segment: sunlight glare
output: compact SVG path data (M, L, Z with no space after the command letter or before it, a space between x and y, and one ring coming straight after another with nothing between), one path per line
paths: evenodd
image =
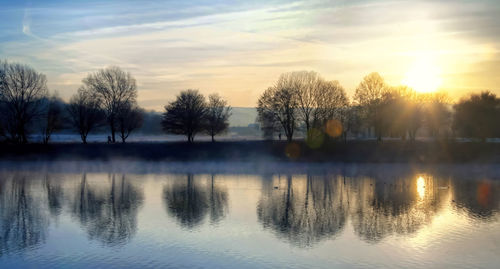
M434 92L438 89L442 81L440 75L441 71L435 61L427 57L423 57L415 62L414 63L405 75L404 79L402 80L402 84L406 85L412 88L416 91L421 93Z
M417 184L417 192L421 200L422 199L423 199L425 195L425 180L422 176L418 176L416 184Z

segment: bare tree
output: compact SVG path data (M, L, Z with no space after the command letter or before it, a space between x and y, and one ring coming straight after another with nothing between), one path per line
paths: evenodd
M317 101L319 96L318 92L321 86L320 85L323 80L315 71L297 71L295 72L285 73L280 76L275 87L283 89L285 88L293 90L296 94L297 110L298 116L305 126L307 133L313 124L313 115L318 105Z
M211 137L213 143L215 141L213 136L222 133L228 130L229 124L228 120L231 114L231 107L227 105L227 101L225 100L217 94L213 94L209 96L206 114L206 131Z
M0 62L0 106L2 109L0 115L4 130L14 142L21 143L28 143L28 134L31 126L41 113L41 99L47 96L46 76L37 72L29 66L16 63Z
M339 83L338 81L326 81L321 79L317 83L316 89L314 93L314 101L313 103L314 107L312 115L313 125L314 126L319 129L323 129L327 121L341 117L340 116L339 112L349 104L347 96L343 87Z
M100 108L99 103L93 95L88 91L83 88L79 88L78 93L72 97L68 106L67 107L69 116L69 120L72 127L77 130L81 137L83 143L86 144L87 142L87 137L89 133L97 128L102 125L105 117L104 112Z
M385 83L383 79L379 74L374 72L364 77L362 81L357 88L354 97L354 99L359 106L364 110L364 117L369 125L369 126L374 128L378 140L380 141L382 138L382 124L383 124L381 112L381 106L383 98L387 88Z
M189 89L181 92L174 101L165 106L165 111L163 115L162 124L163 130L168 133L183 135L186 135L190 143L194 141L195 135L203 130L204 126L203 122L206 116L207 111L204 96L198 92L198 90Z
M47 144L49 141L53 132L61 129L64 127L63 110L63 101L56 95L52 95L51 97L44 100L43 103L43 113L41 119L41 125L42 139L44 144Z
M92 92L99 101L100 104L105 113L106 117L111 133L112 141L116 143L115 134L117 130L117 119L120 108L124 105L127 104L135 105L137 96L136 82L130 73L124 71L118 67L109 67L88 75L83 81L83 86L85 90Z
M298 103L297 98L297 89L286 87L282 87L283 85L278 85L268 88L261 96L258 101L258 120L262 126L275 126L279 124L284 131L288 141L292 141L294 132L296 128L298 115L297 114Z
M144 117L144 111L137 106L133 106L128 103L122 106L119 110L117 117L117 121L119 134L121 139L124 144L127 139L131 132L141 127L143 123Z

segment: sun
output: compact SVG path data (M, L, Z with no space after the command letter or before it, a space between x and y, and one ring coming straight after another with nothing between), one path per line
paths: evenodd
M442 81L440 75L441 71L439 67L436 62L431 59L423 57L413 63L401 83L414 89L415 91L423 93L434 92L440 87Z

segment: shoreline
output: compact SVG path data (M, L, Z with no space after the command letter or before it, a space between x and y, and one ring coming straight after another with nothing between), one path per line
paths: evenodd
M137 142L109 144L101 143L82 144L78 143L28 144L23 145L7 144L0 145L0 161L40 161L63 160L73 161L90 160L106 161L121 160L162 161L171 162L198 162L202 161L215 162L227 161L238 162L263 162L344 163L396 163L421 164L500 163L500 143L492 143L462 142L442 141L348 141L347 143L335 141L327 141L317 148L311 148L305 141L294 141L290 143L283 141L223 141L219 142L197 142L190 144L183 142Z

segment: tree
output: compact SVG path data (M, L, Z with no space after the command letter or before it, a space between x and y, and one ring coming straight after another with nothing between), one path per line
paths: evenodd
M414 140L417 132L421 125L422 121L422 102L420 96L414 91L406 86L389 87L382 98L380 110L382 133L395 137L400 137L404 140L408 134L410 140Z
M209 96L206 114L206 133L211 136L213 142L215 141L214 138L215 135L225 132L229 128L229 123L228 121L231 114L231 107L227 105L227 101L223 99L217 94L213 94Z
M349 104L347 96L344 89L338 81L332 81L318 80L316 88L314 95L314 107L312 117L313 126L319 129L324 129L328 121L334 119L339 118L341 110L345 108Z
M47 144L49 141L53 132L61 129L64 127L63 108L64 104L62 100L55 95L54 95L49 98L44 100L43 104L44 110L43 108L43 113L41 119L41 123L42 139L44 144Z
M297 109L297 114L303 122L307 133L312 126L313 114L317 106L317 100L319 84L322 79L316 72L310 71L297 71L295 72L285 73L280 76L276 84L276 88L289 89L296 94Z
M359 112L359 108L360 107L347 104L347 105L340 109L338 115L339 113L339 118L342 128L342 135L345 143L346 141L347 143L347 135L349 132L354 133L358 133L361 125L360 113Z
M429 131L429 133L432 137L437 138L442 132L443 129L449 129L451 122L451 113L449 108L450 98L446 93L440 93L438 92L425 96L424 99L425 104L423 110L424 122Z
M500 135L500 129L498 124L498 120L500 116L500 98L497 98L495 94L487 91L478 94L473 94L468 98L460 100L454 107L455 111L455 115L453 125L458 132L465 137L479 138L484 142L486 138L497 137Z
M106 116L107 122L110 128L112 141L116 143L115 134L117 130L117 119L120 108L125 105L135 106L136 104L137 93L136 82L130 73L124 71L118 67L107 67L109 68L98 70L97 72L89 74L83 81L83 86L84 90L91 92L97 99Z
M276 83L276 87L281 88L286 88L290 89L296 93L297 111L297 118L304 123L305 130L308 135L311 128L323 129L327 121L336 117L339 109L347 104L347 98L345 92L341 85L336 81L325 81L318 73L311 71L300 71L282 74Z
M2 129L6 132L12 141L19 143L28 143L28 135L31 126L41 113L41 101L47 94L46 78L44 74L39 73L29 66L16 63L0 62L0 107L2 110L0 114L1 120L3 125Z
M167 133L186 135L189 143L193 142L196 134L204 130L204 121L207 111L204 96L198 92L198 90L189 89L181 92L174 101L165 106L165 111L163 115L162 124L163 130Z
M140 108L136 106L133 106L129 103L125 103L119 110L117 117L117 121L119 134L123 144L127 139L131 132L141 127L143 123L144 117L144 111Z
M297 124L297 107L298 109L297 93L296 89L285 87L279 84L275 86L268 88L261 96L258 101L258 106L257 110L258 114L258 120L262 126L275 126L279 124L284 131L288 141L292 141L294 132Z
M88 91L84 88L80 88L77 93L71 98L70 102L67 107L69 118L70 123L73 128L77 130L81 137L83 143L86 144L88 134L103 124L105 115L103 111L100 108L98 100Z
M386 85L382 77L378 73L374 72L364 77L362 81L357 88L355 92L354 99L358 105L360 105L363 109L363 115L369 126L374 128L377 140L382 141L382 123L383 125L381 114L381 105L385 92L386 94L387 89Z

